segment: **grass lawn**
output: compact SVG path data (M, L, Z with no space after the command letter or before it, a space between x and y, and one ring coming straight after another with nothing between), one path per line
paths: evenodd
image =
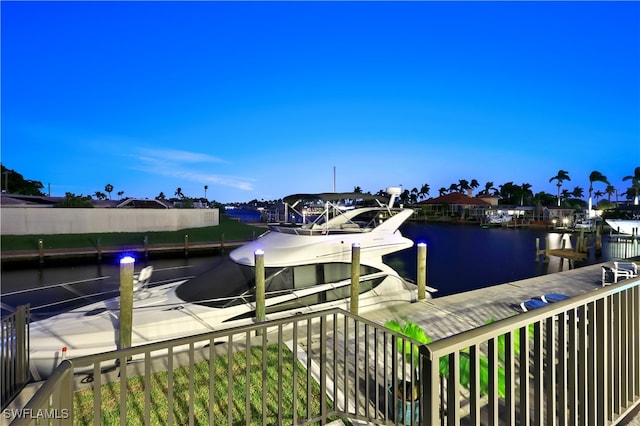
M294 365L293 354L287 350L282 352L283 362L278 368L278 345L268 345L266 354L268 369L262 372L262 347L252 347L250 354L250 375L249 414L246 407L246 353L242 351L234 353L232 363L233 383L228 383L228 359L227 355L214 357L213 373L210 373L209 361L203 361L194 365L194 399L189 405L189 366L174 369L173 402L172 412L174 424L180 425L189 424L189 410L191 405L194 412L194 421L196 425L210 424L209 379L213 377L212 413L213 417L212 425L227 424L230 412L233 425L244 425L248 416L253 424L262 424L263 410L263 393L266 400L266 423L272 425L279 424L278 414L281 409L283 424L292 423L293 403L293 379ZM167 378L168 372L152 373L150 380L150 425L167 425L169 415ZM311 399L307 401L307 371L298 360L296 367L297 371L297 393L296 410L298 418L312 417L320 413L320 386L311 378ZM134 377L127 380L126 420L128 425L144 425L145 401L145 386L144 377ZM120 424L120 382L115 382L101 386L101 424ZM74 393L74 425L93 425L93 390L88 389ZM283 387L282 402L277 398L280 379ZM231 386L233 398L229 400L229 386ZM330 410L333 404L327 398Z
M190 243L228 241L237 241L250 240L265 232L265 228L250 225L230 218L221 214L219 226L185 229L177 231L121 233L71 234L47 235L1 235L0 240L0 246L3 251L23 250L38 250L38 240L42 238L44 249L48 249L96 247L99 238L102 247L144 246L144 237L148 237L148 245L173 243L178 244L183 244L187 234Z

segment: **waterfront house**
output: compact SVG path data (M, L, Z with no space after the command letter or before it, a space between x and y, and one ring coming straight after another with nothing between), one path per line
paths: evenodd
M422 207L422 212L428 216L445 217L452 219L458 218L476 220L480 220L484 217L486 212L493 204L481 198L468 196L461 193L451 193L436 198L432 198L419 202L418 206Z

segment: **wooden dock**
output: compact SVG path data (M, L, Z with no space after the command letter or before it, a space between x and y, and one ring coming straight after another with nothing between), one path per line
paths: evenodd
M571 260L586 260L587 256L587 253L579 252L574 251L576 250L568 249L551 249L546 252L550 255L565 258Z

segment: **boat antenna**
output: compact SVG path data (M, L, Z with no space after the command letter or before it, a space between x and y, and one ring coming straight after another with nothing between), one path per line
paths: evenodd
M336 190L336 168L337 167L333 166L333 191L335 194Z

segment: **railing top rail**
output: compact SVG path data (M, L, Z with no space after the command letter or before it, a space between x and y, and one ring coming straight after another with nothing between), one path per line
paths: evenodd
M587 293L575 296L565 300L559 301L537 309L522 313L460 333L430 343L424 346L422 353L433 361L444 355L467 348L473 344L484 342L494 337L528 326L533 323L539 322L604 298L630 289L640 285L640 278L636 278L607 286Z
M74 358L70 362L77 367L89 365L122 357L129 357L140 353L164 350L170 347L177 347L208 340L212 340L242 333L250 333L267 328L290 325L294 322L301 322L322 317L339 316L347 317L377 329L382 329L389 334L404 338L408 341L412 340L393 331L378 323L366 319L339 308L331 308L331 309L299 314L292 317L279 318L257 323L226 328L179 338L151 343Z
M63 360L53 372L50 377L46 380L29 400L24 407L25 412L38 412L38 410L44 407L49 407L51 395L59 394L60 390L59 387L61 382L65 377L65 376L73 374L73 364L68 360ZM27 416L18 416L11 423L12 426L18 426L32 424L33 420Z

